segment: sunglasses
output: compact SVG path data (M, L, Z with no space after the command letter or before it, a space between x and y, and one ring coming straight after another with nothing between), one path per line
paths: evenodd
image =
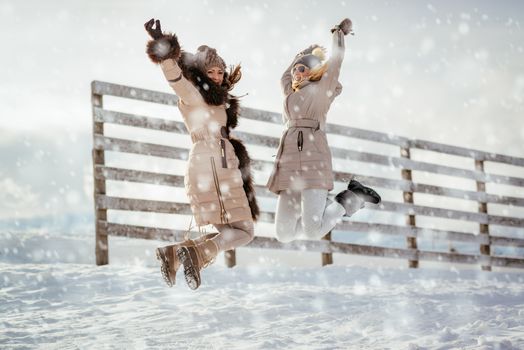
M301 65L293 67L292 72L294 72L298 70L298 72L303 73L307 70L307 67L303 65Z

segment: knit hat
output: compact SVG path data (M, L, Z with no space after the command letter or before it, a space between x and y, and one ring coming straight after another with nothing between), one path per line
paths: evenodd
M203 45L198 48L196 53L194 56L195 62L199 69L205 72L209 69L213 67L218 67L224 70L226 69L226 65L223 59L217 54L216 50L205 45Z
M301 57L295 62L295 66L297 64L301 64L311 69L311 68L316 67L316 66L321 64L321 60L316 56L312 54L308 54Z
M300 56L295 62L294 65L298 64L302 64L306 66L310 69L313 69L322 64L324 59L325 59L325 55L323 49L320 47L316 47L318 48L313 49L311 53Z
M325 49L317 45L314 45L299 54L298 58L294 61L293 67L297 64L302 64L308 67L310 71L308 78L297 81L293 80L292 85L293 90L296 91L302 87L307 81L319 81L324 73L327 69L328 64L325 60Z

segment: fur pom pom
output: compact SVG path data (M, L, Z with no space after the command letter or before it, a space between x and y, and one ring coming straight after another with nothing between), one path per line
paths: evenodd
M320 47L317 47L312 50L312 54L316 56L322 61L326 60L325 59L325 54L324 50Z

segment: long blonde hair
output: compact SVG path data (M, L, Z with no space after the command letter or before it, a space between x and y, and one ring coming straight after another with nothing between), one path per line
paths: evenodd
M312 68L310 70L309 80L312 81L316 81L320 80L323 74L327 69L326 53L326 49L320 46L318 46L312 50L312 55L314 55L318 57L323 63L322 64Z
M317 81L321 79L323 74L324 74L328 67L328 63L326 62L310 70L309 80L312 81Z

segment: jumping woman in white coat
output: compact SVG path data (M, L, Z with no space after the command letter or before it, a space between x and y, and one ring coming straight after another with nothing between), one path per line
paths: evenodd
M254 238L254 223L259 213L250 170L250 159L247 151L242 142L230 136L231 129L236 128L239 108L238 100L229 93L241 77L239 66L227 73L225 63L215 50L205 45L200 46L195 54L182 50L175 34L162 32L159 20L152 19L145 23L145 28L151 37L146 52L153 62L159 64L169 85L176 93L179 99L178 106L191 139L192 143L184 179L185 187L195 221L198 226L213 224L219 233L209 234L194 240L189 240L157 249L157 256L161 263L161 271L167 284L171 286L175 284L176 272L183 263L185 278L190 288L195 289L201 285L200 271L211 263L220 251L230 250L248 243Z
M344 36L352 32L350 19L345 19L331 30L333 37L333 46L330 59L326 61L324 50L317 45L313 45L298 54L282 76L281 83L284 95L284 119L287 127L281 138L272 174L267 185L270 191L278 194L278 199L275 223L277 240L288 242L299 238L313 240L319 239L332 230L338 220L344 216L351 216L368 202L376 204L382 199L373 189L364 186L355 180L351 180L347 189L337 194L334 201L328 199L328 192L333 189L334 178L332 168L331 153L326 139L325 128L327 113L333 100L342 92L342 86L338 80L344 55Z

